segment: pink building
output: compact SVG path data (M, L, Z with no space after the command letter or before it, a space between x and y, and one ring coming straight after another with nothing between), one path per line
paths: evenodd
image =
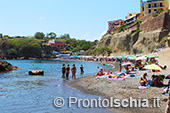
M124 21L120 19L118 20L112 21L108 21L108 31L112 31L110 30L121 26L124 22Z
M58 48L64 48L64 45L62 41L54 40L49 40L49 44L53 47Z

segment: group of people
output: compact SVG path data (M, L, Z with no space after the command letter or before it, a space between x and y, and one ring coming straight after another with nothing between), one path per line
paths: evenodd
M163 79L166 77L163 75L159 75L155 76L157 75L152 75L152 80L147 80L146 76L147 78L147 73L144 73L141 78L139 84L140 82L141 86L144 86L149 85L157 87L158 86L163 86L164 84L163 83Z
M68 81L69 77L70 70L69 63L66 68L64 63L63 65L62 68L62 78L66 78ZM75 64L73 64L71 69L72 75L72 79L76 79L76 68ZM80 66L81 74L84 73L84 67L82 65ZM66 73L66 77L65 75Z

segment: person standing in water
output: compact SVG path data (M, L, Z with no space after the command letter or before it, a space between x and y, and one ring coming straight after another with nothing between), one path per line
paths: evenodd
M71 69L72 73L72 80L73 78L76 79L76 74L75 76L76 72L76 68L74 63Z
M80 66L81 74L85 73L84 72L84 67L82 65Z
M62 78L65 78L65 70L66 72L65 64L63 64L62 69Z
M66 68L66 77L67 81L69 78L68 79L70 70L69 63Z

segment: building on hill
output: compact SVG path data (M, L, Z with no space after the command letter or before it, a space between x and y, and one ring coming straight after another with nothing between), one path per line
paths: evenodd
M134 13L136 12L132 13L128 13L128 15L124 18L127 19L128 19L140 13Z
M129 13L127 17L126 15L126 20L124 22L125 26L126 24L130 24L135 21L136 21L140 14L141 13Z
M118 20L112 21L108 21L108 31L111 31L112 29L120 27L124 22L124 21L120 19Z
M147 14L151 13L155 11L164 10L168 10L169 6L169 0L147 0L145 1L141 0L140 5L141 14L140 14L139 18L140 18L147 15Z
M62 41L54 40L49 40L49 44L53 47L57 48L61 49L59 48L64 48L64 45Z

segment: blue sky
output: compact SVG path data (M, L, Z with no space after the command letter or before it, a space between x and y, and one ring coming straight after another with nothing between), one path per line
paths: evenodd
M0 29L0 33L3 33L3 35L18 36L33 36L37 31L46 33L51 32L55 32L59 36L62 34L69 33L72 38L81 39L91 40L100 39L103 33L107 31L108 26L107 22L111 20L124 19L127 13L136 12L140 12L140 0L84 0L0 0L0 5L1 3L0 10L1 14Z

